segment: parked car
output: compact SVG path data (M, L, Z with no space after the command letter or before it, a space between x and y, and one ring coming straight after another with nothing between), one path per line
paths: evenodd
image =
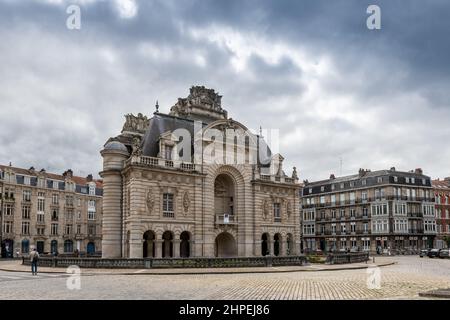
M429 249L424 249L420 250L419 256L421 257L428 256Z
M428 253L428 257L432 258L440 256L439 255L439 249L431 249Z
M439 254L439 258L449 258L450 256L450 250L448 249L440 249Z

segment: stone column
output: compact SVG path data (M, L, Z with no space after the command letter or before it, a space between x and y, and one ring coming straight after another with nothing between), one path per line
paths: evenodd
M129 154L125 146L116 141L114 142L109 142L101 152L103 159L103 171L99 174L103 179L102 224L102 230L103 234L102 241L102 258L121 258L122 233L122 180L121 171L124 165L124 161L128 158Z
M162 256L162 248L163 240L159 239L158 239L154 241L155 249L155 258L161 258Z
M177 258L180 257L180 244L181 240L177 239L173 239L175 240L172 240L173 250L173 257Z
M129 258L143 258L143 241L139 235L136 235L132 234L131 237L129 245Z

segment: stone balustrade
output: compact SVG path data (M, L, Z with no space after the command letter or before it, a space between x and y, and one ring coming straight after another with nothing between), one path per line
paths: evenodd
M39 259L39 267L67 267L75 265L81 268L137 268L141 269L158 268L207 268L246 267L261 267L284 266L299 266L306 265L308 262L305 256L267 256L263 257L241 257L207 258L200 257L196 258L156 258L134 259L111 259L89 258L73 258L47 257ZM23 258L22 265L30 265L30 260L27 258Z

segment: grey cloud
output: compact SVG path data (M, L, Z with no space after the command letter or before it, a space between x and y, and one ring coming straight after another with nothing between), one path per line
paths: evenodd
M284 146L281 152L286 158L286 173L296 164L303 178L315 179L327 177L330 172L339 173L339 156L344 158L343 173L351 173L361 166L376 168L395 166L409 169L420 165L432 176L450 175L447 161L450 151L442 150L450 135L446 122L450 117L448 88L450 84L449 61L450 45L447 40L450 21L445 17L450 8L447 1L434 1L426 6L420 1L375 1L382 7L382 31L373 32L365 29L366 7L374 1L190 1L139 1L138 15L131 19L119 19L111 1L100 1L82 6L82 30L73 32L65 28L65 5L59 6L30 1L18 2L0 2L0 56L1 60L0 93L1 141L0 162L29 166L47 166L62 171L68 167L88 173L101 171L101 160L98 151L109 136L115 135L120 131L124 113L141 112L151 116L155 100L159 99L162 110L166 112L179 96L187 96L189 85L198 84L213 87L224 95L223 103L233 118L253 128L280 128L283 137L297 130L307 138L292 146ZM228 48L203 39L193 39L188 32L190 28L206 29L212 26L231 28L243 36L252 33L270 42L280 42L308 53L314 59L329 56L336 71L333 77L321 79L321 93L315 98L346 96L352 97L352 111L374 115L372 124L364 128L339 116L324 120L319 107L316 114L309 114L315 107L304 102L303 97L312 90L305 70L287 55L275 63L266 62L261 53L253 52L242 72L236 72L231 63L234 53ZM171 52L171 57L157 57L138 51L144 43L160 52ZM198 53L204 58L204 66L194 62ZM429 156L439 151L440 157ZM425 118L433 125L423 124Z

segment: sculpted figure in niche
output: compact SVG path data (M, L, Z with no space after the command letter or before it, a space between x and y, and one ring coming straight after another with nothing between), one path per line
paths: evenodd
M152 213L154 206L154 198L152 193L150 189L147 194L147 206L149 214L153 214Z
M190 203L191 202L189 197L189 193L187 192L186 191L183 197L183 202L184 212L187 213L189 209Z

